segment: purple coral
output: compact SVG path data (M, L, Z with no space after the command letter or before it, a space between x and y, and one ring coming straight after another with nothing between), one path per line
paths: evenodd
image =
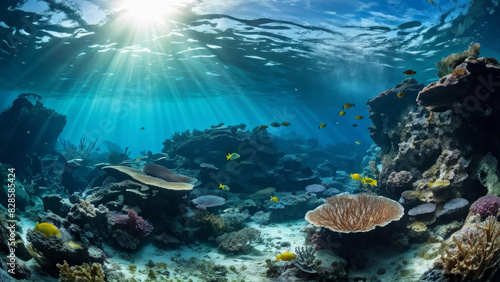
M111 219L111 223L118 229L126 230L129 233L138 237L145 237L152 233L154 228L152 224L151 224L140 216L138 216L134 209L129 209L127 215L117 214L113 215Z
M497 195L488 194L488 195L481 197L474 202L471 206L470 211L476 214L480 214L482 218L485 218L491 215L496 216L499 214L500 204L500 197L496 196Z
M197 205L198 208L203 208L219 206L225 204L225 199L221 197L212 195L204 195L192 200L193 203Z

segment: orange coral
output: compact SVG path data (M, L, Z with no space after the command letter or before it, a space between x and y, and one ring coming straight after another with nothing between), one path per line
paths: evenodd
M384 197L364 193L356 195L344 195L334 196L326 199L325 203L314 210L307 212L305 219L309 222L320 227L325 227L333 231L346 233L357 232L366 232L371 230L378 226L384 226L393 221L399 220L403 216L404 210L402 206L397 202Z

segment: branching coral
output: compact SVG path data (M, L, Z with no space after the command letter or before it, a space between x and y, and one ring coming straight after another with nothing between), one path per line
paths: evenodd
M251 251L253 247L252 243L260 242L262 240L260 231L251 227L247 227L239 231L224 234L216 238L219 248L227 252L234 253L247 253Z
M444 269L446 273L459 275L465 281L487 281L490 276L491 278L498 269L498 263L500 263L500 224L494 216L489 216L484 222L473 225L453 238L456 247L451 250L447 250L443 253L441 258L444 265Z
M103 272L101 264L95 263L90 266L85 263L81 266L74 266L70 267L68 263L64 260L64 264L57 264L57 266L60 270L60 277L59 281L64 282L105 282L105 276Z
M404 210L402 206L397 202L387 198L379 196L367 194L359 194L357 195L344 195L334 196L326 199L325 203L314 210L307 212L305 219L309 222L320 227L326 227L333 231L346 233L355 232L366 232L371 230L378 226L384 226L393 221L398 220L403 216Z
M436 63L436 67L440 70L437 75L440 77L450 74L455 68L463 62L469 57L473 57L477 58L479 55L480 43L471 43L467 50L449 55L447 57Z
M322 262L318 260L317 259L315 255L316 251L314 247L310 246L306 246L304 247L299 247L295 248L296 257L297 258L291 262L298 267L301 270L308 273L317 273L317 272L315 268Z

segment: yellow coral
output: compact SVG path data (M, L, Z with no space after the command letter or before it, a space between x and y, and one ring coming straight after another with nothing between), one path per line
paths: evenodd
M418 221L416 221L409 225L408 228L416 232L425 232L427 229L427 225L425 223Z
M105 276L103 272L101 264L97 263L94 263L90 266L85 263L80 266L74 266L70 267L66 260L64 260L64 264L55 264L60 270L60 276L59 281L62 282L105 282Z

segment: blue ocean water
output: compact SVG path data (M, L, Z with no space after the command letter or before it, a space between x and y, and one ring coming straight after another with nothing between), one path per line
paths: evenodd
M265 132L282 137L275 142L294 149L292 157L279 156L282 167L269 165L265 156L257 155L253 164L244 163L246 156L234 161L237 169L248 169L256 178L245 178L227 167L232 159L209 157L238 151L234 145L212 149L208 143L187 150L194 153L189 165L216 165L210 179L176 204L196 209L189 201L197 196L210 195L226 196L217 186L229 185L234 193L224 198L230 203L225 210L247 207L255 217L259 209L244 201L247 193L266 204L256 205L267 211L278 209L265 193L265 201L254 194L273 186L280 193L281 209L293 202L299 188L284 185L300 183L300 194L312 177L324 173L317 183L333 189L341 180L354 187L351 173L366 174L371 166L383 167L368 128L373 125L366 102L410 77L426 86L438 80L436 63L450 54L466 50L471 43L481 43L480 56L500 58L500 23L498 0L432 0L402 1L391 0L353 1L327 0L228 0L8 0L0 3L0 111L8 110L21 93L33 93L40 96L42 105L66 117L66 123L55 145L57 152L47 158L61 159L67 142L77 145L82 140L95 143L92 154L83 159L92 163L80 174L76 172L70 182L63 174L55 176L64 188L57 191L68 205L77 206L77 201L69 202L74 191L81 198L89 197L107 183L93 173L102 167L97 164L107 158L114 143L131 154L120 164L136 167L158 162L180 174L191 174L195 169L178 160L161 163L161 157L151 155L166 151L165 140L188 130L196 132L212 128L207 134L223 135L232 130L248 138L234 127L243 123L250 132ZM275 226L260 226L266 233L284 237L288 227L299 230L305 223L301 214L301 221ZM154 236L163 236L174 224L167 219L168 225L160 226L161 218L154 218L145 210L143 216L155 225ZM39 205L49 184L38 192L28 191L31 206ZM160 251L148 244L135 255L146 257ZM63 165L64 171L76 158L68 154ZM267 173L281 176L275 182L260 176ZM289 122L289 126L273 127L269 124ZM347 102L356 105L349 109L342 108ZM412 70L417 73L408 77L404 70ZM204 149L207 156L195 158ZM179 146L171 151L178 153L184 149ZM260 125L268 125L268 129L256 130ZM215 238L201 242L214 244ZM388 105L386 111L391 113L393 105ZM298 230L290 238L297 239ZM214 234L220 235L217 224ZM178 240L182 235L172 232ZM381 269L369 269L373 274Z
M225 3L218 1L145 1L143 5L153 5L156 14L148 18L135 18L134 10L118 3L128 1L76 1L48 3L44 1L6 1L2 8L0 30L2 35L1 74L2 108L6 108L19 93L36 93L42 96L44 105L68 116L68 123L61 137L76 142L84 135L89 139L110 140L124 147L130 147L134 153L144 149L159 151L163 140L175 132L196 128L203 129L215 124L263 124L278 120L288 120L295 126L286 129L327 142L370 142L365 129L370 123L366 119L359 122L360 128L352 128L353 120L348 117L342 119L337 114L345 102L356 103L356 114L366 114L365 101L405 79L404 70L414 68L418 82L427 83L436 80L435 62L451 53L464 50L470 42L481 42L481 55L495 57L498 53L498 19L495 1L439 1L438 8L425 1L398 2L393 1L232 1ZM317 127L321 122L328 123L328 130L318 132Z

